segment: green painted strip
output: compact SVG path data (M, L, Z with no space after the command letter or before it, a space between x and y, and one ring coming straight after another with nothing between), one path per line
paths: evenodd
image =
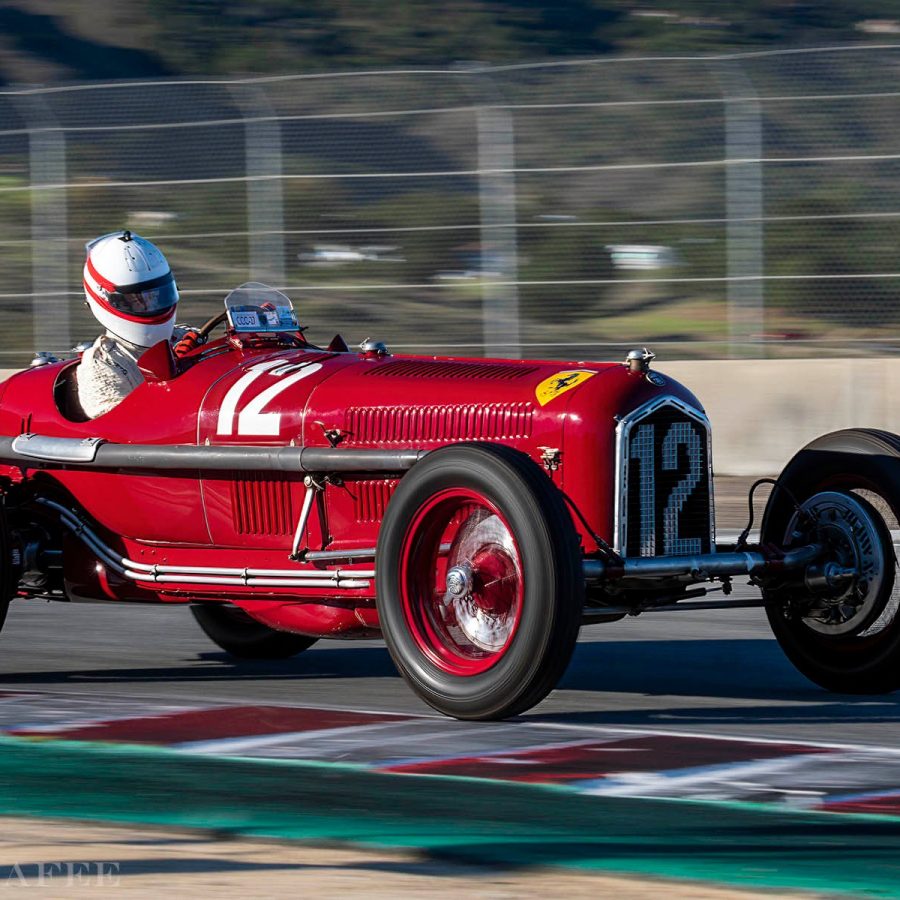
M0 739L0 814L62 817L221 830L250 835L420 849L447 858L513 867L546 864L664 877L711 880L735 885L900 897L900 820L784 812L748 807L587 796L538 786L445 777L384 774L339 764L204 757L157 748L64 742Z

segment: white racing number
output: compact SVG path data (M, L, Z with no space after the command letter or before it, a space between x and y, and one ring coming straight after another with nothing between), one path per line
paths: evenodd
M668 471L678 470L678 447L684 445L688 450L689 471L669 493L663 513L663 555L700 553L703 547L699 537L684 538L679 535L679 517L687 501L702 478L702 441L692 423L683 421L670 424L662 443L662 469ZM656 556L656 533L657 490L654 461L655 427L651 422L639 426L630 444L630 458L640 461L640 556Z
M222 401L219 411L216 433L221 436L234 435L235 421L237 426L236 433L241 436L276 436L280 435L281 413L276 411L265 412L265 407L294 384L322 369L321 363L288 364L276 359L254 364L229 388ZM278 378L275 382L258 393L236 414L237 408L243 396L250 386L265 374Z
M689 422L684 421L671 424L662 446L663 470L678 470L678 449L682 444L687 448L690 471L675 487L670 493L663 516L664 546L664 554L693 554L701 552L701 541L699 537L684 538L679 535L679 517L687 501L702 478L702 447L700 438L695 429Z

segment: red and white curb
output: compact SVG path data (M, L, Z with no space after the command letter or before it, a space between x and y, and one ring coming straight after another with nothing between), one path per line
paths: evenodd
M0 692L0 733L24 738L111 742L163 746L194 754L350 763L397 774L458 776L566 787L577 792L604 796L762 802L795 808L900 815L900 751L890 748L714 736L691 733L523 721L488 724L455 722L446 718L327 708L211 703L203 704L31 692Z

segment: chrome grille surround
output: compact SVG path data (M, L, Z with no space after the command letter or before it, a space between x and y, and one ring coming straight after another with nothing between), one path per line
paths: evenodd
M614 517L614 549L622 556L658 556L689 552L715 552L715 525L710 421L703 412L674 396L666 395L651 400L620 418L616 430L615 496ZM642 479L640 501L642 512L651 518L646 528L642 527L639 546L629 546L629 499L632 482L635 467L630 464L636 448L639 454L653 453L654 432L634 430L656 414L667 412L677 415L679 420L671 424L662 442L659 464L654 456L653 470L654 476L650 495L646 497L648 479ZM661 464L670 472L676 469L679 445L690 443L697 449L696 436L701 440L700 454L689 451L689 470L686 477L674 486L669 496L675 498L675 510L670 509L673 501L667 503L662 517L663 543L671 538L672 545L668 552L656 546L659 529L656 519L660 498L655 496L656 474ZM680 537L678 533L678 519L681 508L696 486L702 483L708 496L708 546L703 548L707 535L703 534L699 548L690 545L696 539ZM688 489L684 483L696 475L700 479ZM697 435L696 426L700 426L701 434Z

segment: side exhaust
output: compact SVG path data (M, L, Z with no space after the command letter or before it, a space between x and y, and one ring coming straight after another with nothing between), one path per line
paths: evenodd
M0 460L31 468L58 468L147 470L260 471L319 473L397 473L409 470L428 451L417 449L389 450L347 449L324 447L262 447L242 445L147 445L110 443L100 438L66 438L29 434L0 438Z

